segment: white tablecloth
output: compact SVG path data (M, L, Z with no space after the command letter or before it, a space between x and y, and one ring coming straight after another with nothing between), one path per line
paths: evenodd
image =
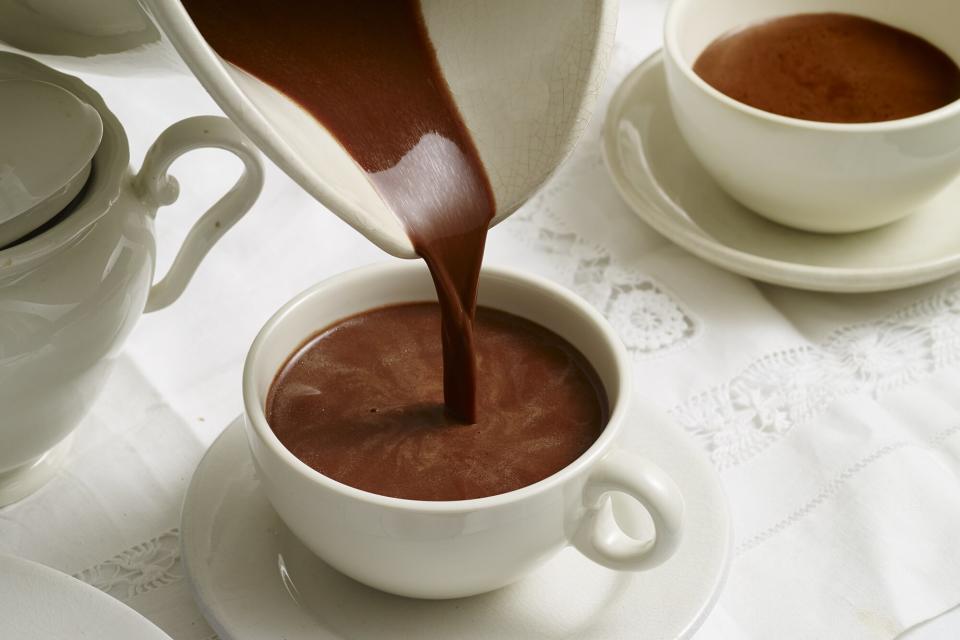
M666 407L720 469L732 506L737 536L727 589L697 638L889 638L960 603L960 278L896 293L850 296L817 294L761 285L718 269L679 250L646 226L621 202L606 176L599 150L599 129L609 94L628 70L658 46L664 0L624 0L618 44L597 115L577 152L542 193L491 233L487 262L519 266L557 279L590 300L613 322L633 354L645 401ZM19 554L81 577L138 609L178 640L200 640L214 636L190 598L178 557L178 516L185 487L204 449L240 411L240 371L246 349L261 325L286 299L327 275L387 257L307 196L271 165L265 190L254 210L215 247L184 295L173 307L143 318L132 336L105 393L79 429L68 463L55 479L35 496L0 511L0 553ZM96 62L42 58L51 65L74 70L101 93L128 129L135 168L155 135L178 118L220 111L191 77L159 71L121 77L96 72ZM188 225L231 181L239 168L218 152L204 151L185 158L172 171L181 178L182 198L158 216L159 271L168 265ZM953 614L910 637L960 637L960 616Z

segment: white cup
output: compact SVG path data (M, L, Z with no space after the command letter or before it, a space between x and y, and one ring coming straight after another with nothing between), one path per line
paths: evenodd
M549 281L507 270L483 269L478 303L531 319L569 340L592 363L604 384L612 414L601 436L583 455L559 472L535 484L500 495L463 501L417 501L382 496L344 485L312 469L287 450L268 425L264 413L266 396L279 368L299 345L319 330L355 313L389 304L437 299L427 268L418 263L388 263L355 270L330 278L299 295L272 316L255 340L245 363L243 382L246 433L260 479L269 500L286 525L311 550L336 569L367 585L400 595L427 598L454 598L490 591L517 580L570 544L598 563L619 570L644 570L658 565L672 554L680 538L684 504L678 487L662 470L646 459L616 448L617 435L629 425L630 364L624 348L606 321L584 301ZM653 540L632 539L616 524L608 494L620 491L640 502L650 514L656 530Z
M887 224L914 212L956 178L960 168L960 101L918 116L888 122L853 124L814 122L772 114L731 99L703 81L691 68L700 54L714 39L732 30L764 20L797 13L844 12L875 19L921 36L960 62L960 38L956 37L960 6L955 0L917 0L910 2L863 0L673 0L667 15L664 36L665 59L668 87L675 118L687 143L705 168L730 195L759 214L785 225L811 231L833 233L859 231Z

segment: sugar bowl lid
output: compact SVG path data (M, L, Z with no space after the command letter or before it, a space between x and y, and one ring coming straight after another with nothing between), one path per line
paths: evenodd
M79 194L89 177L93 157L100 145L103 133L103 123L97 110L60 86L32 79L0 79L0 248L10 244L40 227L61 211Z

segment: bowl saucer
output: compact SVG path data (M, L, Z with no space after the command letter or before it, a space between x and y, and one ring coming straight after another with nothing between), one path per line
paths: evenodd
M842 234L817 234L784 227L757 215L726 194L695 158L678 130L669 101L661 52L657 52L632 71L621 84L611 101L604 126L603 150L607 168L621 195L638 216L669 239L694 254L722 268L761 281L803 289L837 292L864 292L889 290L927 283L960 271L960 178L929 203L898 222L865 232Z
M234 421L210 448L194 474L184 503L181 532L182 558L197 601L207 619L223 640L283 637L289 640L398 637L435 638L559 638L580 637L633 638L641 628L645 638L687 638L699 627L714 604L726 576L732 537L728 508L717 473L686 434L678 428L655 426L659 420L644 420L637 410L635 422L645 426L626 433L624 446L641 451L668 471L684 491L689 525L676 555L657 569L639 574L619 573L599 567L570 547L522 581L494 592L465 599L433 601L402 598L371 589L335 571L310 552L285 527L261 490L243 431L242 417ZM648 516L631 502L614 497L618 522L638 536L649 523Z

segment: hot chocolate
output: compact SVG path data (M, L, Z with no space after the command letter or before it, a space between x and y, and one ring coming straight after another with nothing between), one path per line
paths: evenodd
M476 314L475 335L479 372L477 392L478 421L469 427L448 418L444 412L440 344L435 337L440 327L440 309L431 302L382 307L344 320L326 328L297 350L279 372L266 399L266 420L285 447L310 466L329 477L359 489L393 497L424 500L457 500L485 497L521 488L554 474L574 461L599 437L609 418L607 399L596 372L578 350L561 337L532 322L504 312L481 307Z
M222 57L283 92L304 107L334 135L367 174L387 204L404 223L416 252L426 261L434 280L442 311L444 396L447 409L454 418L470 424L476 420L476 373L473 326L478 280L487 230L495 211L494 196L476 149L464 125L440 69L416 0L347 0L263 2L259 0L184 0L184 5L205 38Z
M914 116L940 108L960 98L960 69L950 57L929 42L906 31L858 16L834 13L819 13L788 16L745 27L718 38L701 53L693 69L706 82L723 93L745 104L776 114L814 121L845 123L879 122Z

